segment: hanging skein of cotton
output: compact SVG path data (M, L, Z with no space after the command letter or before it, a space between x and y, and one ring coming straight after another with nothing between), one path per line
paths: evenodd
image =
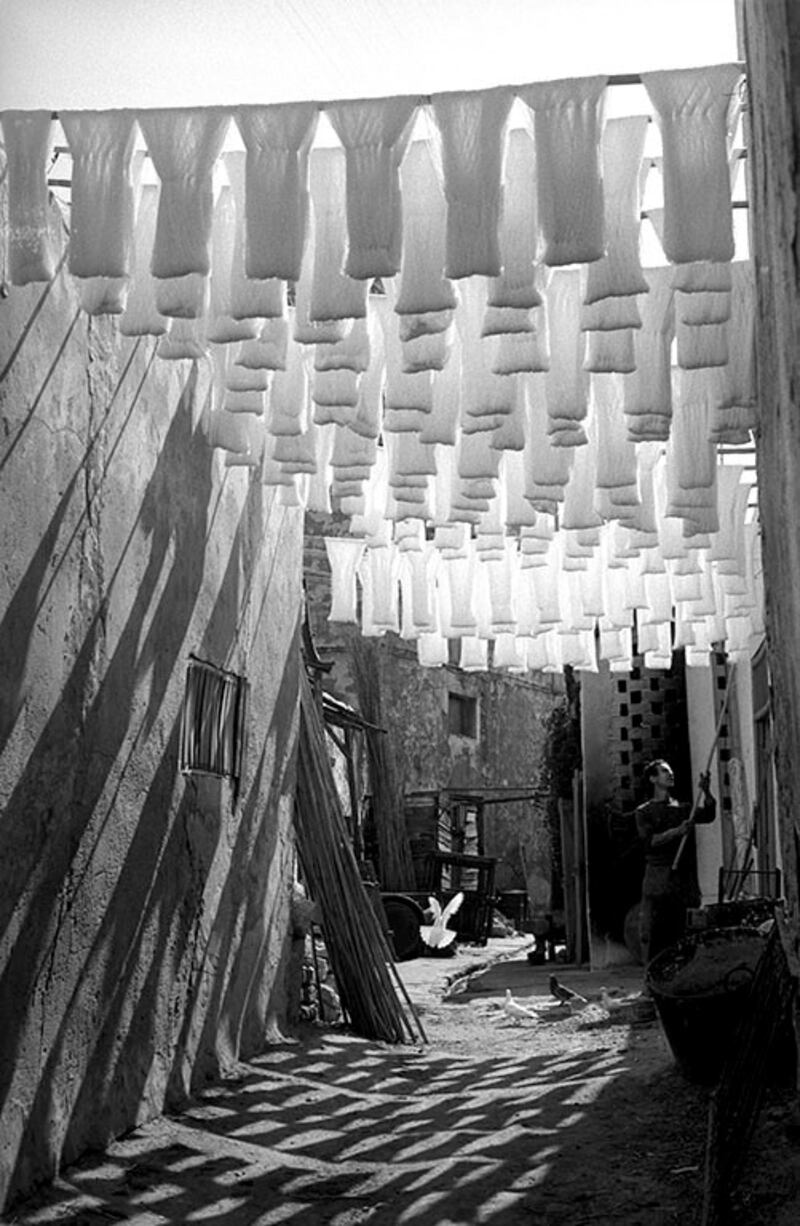
M211 447L227 451L256 463L260 461L264 442L264 423L262 419L250 414L232 414L221 408L211 408L206 421L206 438Z
M326 113L345 150L346 164L346 197L347 253L343 269L349 277L359 279L394 276L400 267L402 249L402 201L400 189L399 168L407 148L417 104L415 99L406 96L379 99L341 102L327 108Z
M709 293L714 294L730 292L732 286L731 265L727 262L700 261L676 265L673 271L673 281L675 290L688 294L698 293L703 294Z
M495 340L481 336L486 306L486 283L483 278L473 277L463 282L460 288L462 303L457 315L457 324L461 346L462 363L461 372L461 428L466 433L491 429L501 424L503 418L515 412L516 387L513 377L496 375L492 370Z
M402 366L404 373L417 373L423 371L442 371L448 363L452 347L455 329L449 326L448 328L431 334L420 335L408 340L401 340Z
M230 314L235 320L250 319L279 319L286 317L286 283L277 279L257 279L246 276L245 267L246 229L246 154L240 151L233 151L224 155L223 159L233 197L235 213L235 224L231 265L230 302Z
M409 520L394 526L393 539L400 554L409 553L422 553L432 548L425 535L425 523L421 520Z
M333 622L356 623L357 593L356 578L358 567L364 555L365 546L363 541L350 537L336 537L324 536L324 541L331 577L331 606L327 621Z
M642 82L654 106L662 140L664 188L664 251L671 262L681 264L697 261L728 261L734 254L730 175L728 158L730 137L740 110L741 65L725 64L716 66L642 74Z
M490 281L483 335L500 334L506 332L526 332L531 330L530 309L541 305L543 300L539 287L545 284L546 271L539 263L541 255L541 240L536 213L536 162L532 133L523 127L509 131L506 154L504 203L499 233L503 273Z
M461 344L457 334L454 330L449 358L444 370L433 373L432 410L422 421L419 432L420 442L433 443L453 447L456 441L461 409Z
M354 433L349 427L335 424L329 428L333 431L333 441L330 462L333 474L338 481L366 480L377 461L378 448L376 439Z
M118 276L105 276L101 275L78 278L78 287L81 309L91 316L108 315L122 315L126 309L135 260L134 233L142 187L142 176L146 155L144 150L137 150L131 156L128 173L132 188L130 227L128 235L128 273ZM74 240L74 217L75 181L73 168L72 214L71 245ZM141 272L152 286L146 263ZM153 231L146 247L148 257L152 246Z
M476 605L476 585L478 564L474 550L469 543L466 557L452 557L442 558L439 574L438 587L446 589L449 618L447 628L442 619L442 630L450 637L474 634L477 630Z
M350 429L362 437L375 440L381 434L383 407L383 396L385 361L382 329L372 303L370 303L367 324L367 347L369 358L367 367L359 380L358 393L358 402L355 415L348 424ZM354 329L359 321L354 321Z
M346 320L337 319L318 322L311 320L311 309L312 289L316 260L317 232L315 210L312 203L309 208L308 227L308 234L303 257L300 278L296 285L293 319L292 338L294 342L303 345L312 345L337 342L345 336L347 329Z
M367 548L357 568L362 587L362 609L361 632L366 637L380 637L388 631L399 632L399 562L395 546L390 541L384 546Z
M235 113L235 119L246 148L246 224L245 269L247 276L259 280L275 278L293 282L299 281L306 239L309 208L308 175L308 158L319 115L318 107L312 102L262 107L241 106Z
M519 373L540 373L548 371L550 367L550 349L546 299L542 305L527 312L530 328L526 333L502 334L495 350L492 366L493 373L505 375ZM543 292L546 292L549 277L543 280Z
M436 465L433 445L420 443L417 435L409 432L385 435L385 444L388 456L388 482L398 502L416 502L423 504L427 499L429 477L435 475ZM391 508L391 516L415 516L406 508ZM416 514L421 514L422 505Z
M563 668L560 650L559 637L555 629L541 632L527 641L526 661L529 671L534 671L560 673Z
M433 407L433 376L431 372L406 373L403 369L402 350L397 328L397 320L392 308L391 296L388 292L385 299L374 302L374 309L382 329L385 361L385 411L383 421L384 430L418 430L425 416L431 412Z
M438 311L432 311L419 314L401 314L398 323L398 334L401 341L406 344L422 339L438 336L450 329L455 317L455 309L449 309ZM388 292L393 292L393 288L390 284Z
M599 548L594 551L585 568L577 572L575 576L577 591L577 596L580 602L580 610L583 617L592 618L600 618L604 616L605 610L601 568L602 563L602 534Z
M626 673L631 671L633 667L632 633L630 629L609 627L601 621L599 631L599 644L598 649L599 657L607 662L612 673L617 672Z
M197 110L159 110L138 113L137 118L161 184L150 269L157 282L155 296L157 310L163 315L179 320L201 320L208 309L214 200L213 177L214 166L224 141L229 121L225 114ZM178 334L191 329L172 329L174 343ZM203 329L197 329L198 341ZM166 341L162 349L170 347Z
M344 425L349 424L354 418L357 412L359 375L349 368L323 371L313 371L311 375L311 397L314 404L314 422L320 426L333 422Z
M726 322L731 316L731 290L722 291L690 292L678 291L676 295L676 318L683 325L696 326L706 324L717 324ZM680 266L676 266L675 271L679 270Z
M302 347L296 345L290 347L286 371L275 371L270 384L267 421L267 430L272 435L299 435L307 428L309 404L309 382L306 358Z
M520 674L528 671L526 644L524 640L519 639L513 632L501 632L495 637L493 652L493 667L511 673Z
M258 333L258 322L253 319L234 320L231 313L231 277L236 226L234 197L230 186L223 186L220 190L215 204L212 232L212 270L210 281L209 321L206 332L207 340L212 343L227 344L256 338Z
M521 564L533 566L544 565L555 536L555 519L553 515L537 511L535 524L531 525L525 525L521 527L519 536L521 559Z
M21 111L9 110L2 113L2 129L5 148L8 185L8 275L12 285L22 286L35 282L51 280L55 273L59 238L51 230L50 201L47 173L51 160L53 137L52 116L50 111Z
M592 304L582 304L580 316L580 327L584 332L599 331L613 331L621 329L640 329L642 324L638 295L609 297Z
M155 299L155 283L149 272L150 257L153 245L160 188L157 184L144 183L141 187L137 205L133 244L133 273L130 283L124 311L118 322L120 334L128 336L151 335L161 336L167 329L167 320L157 311Z
M435 331L449 324L450 317L443 313L454 311L457 303L455 287L444 274L447 209L442 187L434 164L432 146L426 141L413 141L401 169L403 209L403 255L395 310L401 317L432 316Z
M525 496L536 510L553 511L557 502L563 501L574 458L574 448L556 446L550 437L545 383L546 375L527 376L525 386L527 411L526 416L526 443L524 451L526 478Z
M167 360L200 360L208 356L209 351L205 338L205 319L187 319L178 317L170 320L167 332L160 337L156 350L157 357Z
M312 475L316 472L318 464L317 450L318 446L318 435L321 428L310 422L300 434L292 435L267 435L266 446L272 459L279 463L282 472L293 475L300 474Z
M658 525L655 496L653 472L661 454L660 443L640 443L636 448L637 470L637 480L639 496L639 503L626 514L625 523L632 545L639 549L658 549Z
M548 431L555 446L575 447L585 443L587 438L583 426L588 410L589 376L583 365L583 338L580 330L581 310L581 274L579 269L556 269L547 290L547 302L550 337L550 370L544 375L548 420Z
M742 471L741 466L720 464L717 471L717 501L719 512L720 530L712 536L711 547L707 556L709 562L714 563L721 574L730 574L745 577L746 568L744 552L744 526L749 490L749 486L741 481Z
M414 631L414 637L421 633L428 633L438 629L435 594L436 590L437 576L441 563L440 556L431 543L423 542L422 549L405 553L401 575L404 620L407 616ZM403 527L399 523L396 528Z
M125 309L128 291L128 279L123 277L118 278L92 277L81 279L78 283L78 290L81 309L90 316L110 315L121 315Z
M251 370L235 365L230 359L230 350L226 347L220 347L226 355L224 382L222 393L222 402L228 411L253 412L262 416L265 409L265 402L270 382L270 373L263 370Z
M561 602L563 588L561 582L561 549L558 540L554 540L542 563L531 569L533 587L535 594L539 625L544 628L559 625L563 617Z
M432 97L432 108L441 140L441 151L447 208L445 258L445 275L453 280L476 275L495 277L501 273L502 260L499 242L499 228L503 198L502 174L506 123L513 99L512 90L502 87L477 92L437 94Z
M211 270L211 239L214 200L212 176L215 163L221 151L229 124L229 116L225 113L206 108L192 109L167 109L137 112L137 119L161 185L151 267L152 275L159 279L185 277L193 273L206 278Z
M61 112L60 119L72 156L69 269L72 275L83 278L96 277L121 278L131 274L134 215L134 189L132 162L136 129L133 111Z
M648 123L647 115L610 119L605 126L602 139L602 155L606 251L602 257L588 265L585 303L593 304L609 297L627 297L648 292L648 284L644 276L639 256L640 220L642 188L641 165Z
M560 518L561 529L587 529L599 527L602 521L594 508L596 481L597 450L595 432L591 430L586 445L574 449L574 458Z
M667 500L665 511L666 517L681 517L684 522L684 535L697 535L703 532L718 530L716 503L716 449L708 438L710 409L706 402L697 401L693 403L680 403L676 408L666 456L666 478Z
M585 263L600 259L605 251L604 206L601 157L601 146L607 76L577 79L525 86L517 92L533 112L536 150L538 217L544 239L544 262L551 266Z
M378 446L375 455L375 461L370 470L369 476L363 487L363 502L359 511L343 500L341 509L343 514L351 516L351 532L355 535L363 535L368 547L383 546L391 541L391 522L386 518L385 511L389 491L388 482L388 461L384 446Z
M679 318L676 320L677 358L677 365L685 370L695 370L707 367L719 367L727 365L729 358L728 329L726 322L695 325L687 324Z
M449 662L448 644L446 638L438 632L420 634L417 640L417 660L419 665L424 668L431 667L439 667Z
M504 501L504 524L512 531L523 526L534 526L537 514L525 496L525 456L523 451L506 451L502 456L500 468L500 488Z
M78 290L81 309L89 315L120 315L125 311L134 259L134 225L141 189L142 172L145 159L144 149L133 153L129 163L127 175L131 186L131 205L127 244L128 271L123 275L114 276L96 275L78 278ZM75 239L75 169L73 164L72 207L70 244L70 254L73 248ZM85 184L84 191L92 190Z
M286 370L289 339L289 319L266 319L256 339L244 341L240 347L236 360L237 364L249 369Z
M466 672L484 672L488 670L488 640L474 635L464 635L460 637L459 656L459 670Z
M367 319L350 320L345 336L339 341L326 344L319 344L315 347L314 370L318 372L345 369L358 373L366 372L370 359L370 343Z
M483 563L486 572L490 576L488 585L492 635L515 634L517 627L519 562L517 542L510 537L506 537L500 558L492 558Z
M758 422L758 402L755 375L755 286L753 265L749 262L737 261L731 265L732 278L731 317L728 326L728 362L720 372L721 380L720 392L714 401L711 426L711 437L717 442L733 444L747 443L750 439L750 431L756 429Z
M634 334L632 329L593 331L586 334L586 354L584 362L585 369L592 374L631 373L635 370L636 366Z
M314 322L366 317L369 283L365 280L355 280L342 272L347 244L346 211L346 164L344 151L339 147L313 149L310 159L310 187L314 213L315 235L314 261L308 319Z
M627 436L624 409L624 380L617 374L599 374L592 377L591 388L593 411L593 432L597 440L597 461L595 481L597 489L611 491L617 508L639 504L637 451L634 444Z
M664 440L668 437L672 413L671 345L674 332L674 294L670 267L665 266L646 270L646 277L651 288L641 301L642 328L634 336L636 370L625 378L624 410L629 437L635 442L650 440Z

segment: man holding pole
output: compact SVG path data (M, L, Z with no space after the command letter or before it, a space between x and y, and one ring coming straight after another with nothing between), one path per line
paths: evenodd
M669 763L663 760L655 760L645 769L645 776L652 788L653 796L635 810L637 832L644 846L645 865L640 912L639 936L644 966L662 950L681 938L685 932L687 907L700 905L694 862L683 868L680 861L686 841L695 824L712 823L716 814L716 802L709 789L709 771L700 776L698 796L693 806L676 801L671 795L674 784L674 775Z

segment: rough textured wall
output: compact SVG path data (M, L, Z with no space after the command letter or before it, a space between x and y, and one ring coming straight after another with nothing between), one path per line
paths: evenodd
M781 0L745 0L744 28L751 124L750 154L748 161L751 201L751 234L758 300L758 387L760 418L757 455L768 647L775 708L776 763L785 888L796 934L800 928L800 890L798 879L800 852L800 621L800 531L798 527L798 494L800 490L800 270L798 266L798 145L800 141L800 13L797 5Z
M72 283L61 273L51 285L11 289L0 305L0 646L3 682L0 697L0 1200L54 1174L58 1165L180 1100L191 1086L263 1045L266 1031L284 1018L289 895L302 537L301 512L278 506L249 469L225 469L220 454L207 448L200 425L210 383L206 369L154 358L154 341L119 338L113 322L80 314ZM237 800L228 781L178 773L178 731L188 653L247 675L251 686L244 776Z
M547 718L557 703L564 701L564 680L560 674L532 674L521 676L498 671L464 672L452 665L425 669L418 664L415 645L389 633L380 639L382 703L404 791L456 788L518 787L522 790L536 784L543 761ZM357 705L349 664L349 642L359 627L327 622L330 605L330 575L322 534L339 534L347 528L340 520L307 516L304 569L311 628L319 654L335 664L328 683L341 696ZM501 890L525 887L519 872L519 837L522 832L529 858L529 883L540 894L549 887L549 845L544 837L541 812L531 801L486 807L485 852L499 857L497 887ZM475 739L448 734L448 695L451 691L478 699L479 738Z

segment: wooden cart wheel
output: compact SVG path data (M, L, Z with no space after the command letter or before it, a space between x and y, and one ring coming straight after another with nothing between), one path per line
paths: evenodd
M420 934L420 926L425 918L422 908L412 899L402 895L382 894L382 900L396 960L401 961L409 960L419 955L422 945Z

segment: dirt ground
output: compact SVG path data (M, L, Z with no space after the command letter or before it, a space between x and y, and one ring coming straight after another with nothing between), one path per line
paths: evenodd
M356 1038L341 1029L308 1027L291 1042L278 1043L220 1085L209 1087L186 1112L142 1126L102 1155L89 1155L46 1193L2 1221L18 1223L68 1223L79 1226L122 1221L140 1226L208 1221L233 1226L295 1223L299 1226L475 1226L584 1226L692 1226L700 1222L708 1092L680 1076L658 1025L633 1025L613 1019L596 1000L603 979L623 991L635 991L639 978L558 968L559 977L589 997L590 1004L575 1015L554 1005L547 987L548 968L530 968L523 954L458 980L444 997L445 982L471 966L469 950L452 960L418 959L400 968L430 1042L397 1048ZM790 1099L775 1092L766 1103L727 1226L795 1226L800 1219L800 1141L789 1136ZM501 1008L507 987L537 1017L514 1022Z

